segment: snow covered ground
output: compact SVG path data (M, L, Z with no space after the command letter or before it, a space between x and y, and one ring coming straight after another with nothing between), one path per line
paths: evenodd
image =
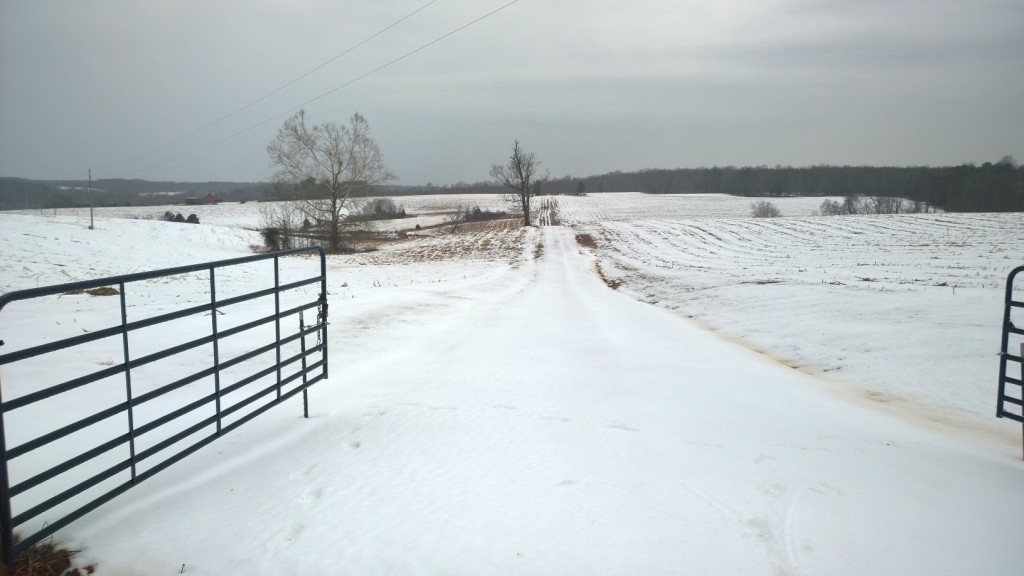
M1024 214L937 214L749 219L749 199L728 197L692 202L686 197L660 198L655 212L634 194L608 194L594 197L558 198L560 219L594 240L598 265L605 278L636 298L676 311L791 366L840 381L874 401L926 419L985 433L1006 430L1005 422L994 420L993 390L1007 273L1024 261ZM806 204L820 199L781 199ZM782 203L783 213L799 211ZM740 216L708 218L729 212Z
M610 220L619 221L631 221L655 218L722 219L744 218L750 215L752 202L765 199L715 194L684 194L602 193L582 196L556 197L564 223L571 224L597 223ZM786 217L798 217L809 216L818 210L825 197L782 197L768 199ZM842 202L842 198L830 197L826 198Z
M821 219L745 220L750 199L712 198L719 216L691 222L686 197L597 195L559 200L559 216L570 228L478 228L387 244L377 252L329 258L331 378L311 389L311 419L302 420L300 401L274 409L68 527L58 535L103 574L637 574L1020 574L1024 473L1017 427L992 418L999 315L987 317L1000 275L1022 261L1021 215ZM0 290L246 255L257 234L218 223L212 212L197 226L105 217L89 232L81 216L0 215ZM0 314L0 339L41 337L59 322L88 322L102 298L64 297L66 308L28 317L13 304ZM905 323L955 343L930 355L899 328ZM854 311L840 325L824 306L838 299ZM963 361L970 376L933 377ZM595 248L579 248L576 233L591 234ZM153 297L175 297L173 285L153 289ZM979 354L992 363L986 374L976 373ZM21 386L5 368L4 391ZM622 286L613 292L596 275L596 270ZM873 345L849 345L870 330ZM899 356L879 355L878 348L898 348Z
M186 217L194 213L203 224L239 228L258 229L262 224L264 210L271 207L277 202L247 202L243 203L225 203L214 205L132 206L122 207L102 207L94 209L94 216L102 220L123 219L160 220L167 210ZM375 228L384 230L413 229L418 223L422 227L433 226L445 222L448 215L461 207L470 209L477 206L485 210L506 209L500 196L484 194L404 196L391 198L397 205L405 209L408 215L407 219L388 221L378 221L374 223ZM23 210L6 212L10 215L33 215L42 217L73 218L79 221L89 218L89 208L63 208L56 210Z

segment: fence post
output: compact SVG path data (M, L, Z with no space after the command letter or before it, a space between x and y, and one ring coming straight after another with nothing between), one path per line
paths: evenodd
M132 485L136 484L137 476L135 442L135 431L133 413L133 400L131 376L129 344L128 339L125 282L119 282L120 296L121 318L121 327L127 403L127 413L129 432L129 449L131 464L131 475Z
M215 411L217 419L216 424L217 436L221 435L222 428L221 409L221 397L218 334L215 279L215 269L212 265L209 269L211 301L211 316L214 371L215 399Z
M4 415L0 411L0 455L3 461L0 467L0 523L2 523L2 533L0 537L2 543L3 563L9 568L13 567L15 558L13 537L12 514L9 490L10 486L6 442ZM0 397L0 406L2 406L2 397ZM2 391L2 383L0 383L0 391Z
M274 270L274 290L275 308L276 360L277 368L276 372L277 384L277 398L280 399L282 394L281 385L282 378L281 375L281 336L280 313L280 289L279 266L279 259L276 254L273 258Z
M308 419L308 390L307 385L308 379L306 370L307 366L306 352L305 335L302 335L300 340L301 363L303 388L302 392L303 396L303 417ZM299 332L302 333L305 327L304 322L304 311L299 311Z
M322 343L322 349L323 371L324 379L328 379L328 345L327 328L328 314L326 256L321 247L319 251L321 271L321 291L319 297L320 306L318 308L317 320L322 326L318 334L318 343ZM322 342L320 336L322 334Z

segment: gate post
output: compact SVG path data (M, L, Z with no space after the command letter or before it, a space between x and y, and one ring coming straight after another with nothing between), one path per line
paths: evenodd
M121 323L121 334L122 338L124 367L127 404L127 414L129 433L129 450L131 465L131 481L133 485L137 482L137 462L135 444L135 433L133 404L134 404L131 375L130 356L126 300L126 291L125 282L121 281L119 285L120 293Z
M301 362L303 387L302 393L303 397L303 410L304 418L308 419L308 391L307 387L308 379L306 372L307 368L306 349L305 334L300 339ZM301 333L305 330L304 317L304 311L299 311L299 332Z
M216 424L217 435L221 436L222 430L221 391L219 349L219 341L217 317L218 312L217 307L215 271L214 266L209 267L211 313L212 347L214 367L215 404Z
M2 411L0 414L0 456L3 460L0 464L0 523L2 523L2 532L0 536L2 547L3 564L8 568L12 568L15 560L11 506L10 499L10 488L5 429L5 424ZM2 391L2 383L0 383L0 391ZM2 398L0 398L0 405L2 405Z
M282 393L281 349L280 294L280 269L278 257L276 254L272 259L274 267L274 295L275 317L275 339L276 345L275 349L277 370L276 371L277 389L276 391L277 399L280 400Z

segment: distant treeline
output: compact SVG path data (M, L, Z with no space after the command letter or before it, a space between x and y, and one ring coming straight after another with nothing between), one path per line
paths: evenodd
M969 164L952 167L855 167L851 166L775 167L722 167L679 169L649 169L630 172L616 171L600 175L578 178L570 176L548 179L535 185L535 192L547 194L583 194L607 192L642 192L656 194L716 193L760 197L799 196L831 196L900 197L949 211L968 212L991 212L1024 211L1024 170L1009 156L994 164L987 162L980 166ZM388 190L388 194L460 194L499 193L504 191L492 181L439 186L396 186Z
M651 169L628 172L617 171L595 176L549 178L533 185L537 194L584 194L606 192L641 192L659 194L719 193L746 196L837 196L900 197L949 211L966 212L1024 211L1024 169L1009 156L998 162L950 167L865 167L843 166L781 167L721 167L678 169ZM281 199L288 196L279 187L266 183L205 182L196 183L112 179L93 181L95 205L152 205L183 204L189 199L211 194L225 201L252 201ZM0 177L0 209L48 208L89 205L86 181L42 181ZM452 185L396 186L378 187L372 195L473 194L491 194L506 192L493 182L459 183Z
M239 201L258 200L273 193L270 185L263 183L215 182L159 182L136 179L101 179L92 181L93 201L95 206L114 206L183 204L190 200L211 194L225 201ZM0 177L0 210L61 208L89 206L88 180L50 181Z
M951 167L875 167L819 166L802 168L784 167L723 167L665 170L653 169L627 173L617 172L580 179L562 178L543 183L547 193L562 193L632 191L663 194L720 193L747 196L840 196L901 197L950 211L965 212L991 212L1024 211L1024 169L1008 157L999 162Z

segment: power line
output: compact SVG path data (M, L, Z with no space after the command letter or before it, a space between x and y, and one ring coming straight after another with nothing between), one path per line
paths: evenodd
M337 55L257 99L218 119L194 131L155 149L134 158L138 159L155 154L205 131L231 118L265 100L300 81L350 53L420 12L439 0L430 0L430 1L370 36L350 47Z
M437 43L498 13L519 2L521 0L513 0L423 45L340 85L308 100L284 112L280 113L206 145L164 161L150 165L147 169L161 166L209 149L301 109L307 105L347 87L403 60Z

